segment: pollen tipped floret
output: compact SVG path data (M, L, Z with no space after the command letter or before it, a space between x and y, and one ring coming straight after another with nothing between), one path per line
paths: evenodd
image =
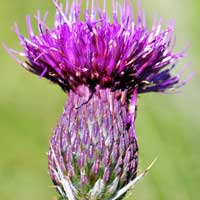
M69 191L64 190L66 181L71 189L72 196L73 194L76 200L83 199L93 200L100 199L105 200L110 199L115 196L118 191L129 183L136 177L137 166L138 162L138 151L134 123L129 124L127 120L128 112L127 107L127 103L124 99L124 93L120 91L112 93L110 89L102 90L96 90L89 102L85 103L88 99L90 93L88 88L82 86L77 89L78 93L70 92L66 106L53 135L50 143L49 158L49 169L51 177L55 185L62 196L69 199Z
M27 70L42 77L44 77L60 85L66 91L75 90L80 85L87 85L92 89L99 85L102 88L110 88L114 91L120 89L129 89L130 91L137 86L139 93L154 91L162 92L168 89L179 87L185 83L180 81L179 75L172 75L171 70L179 59L184 56L184 52L177 53L173 53L175 40L173 39L174 25L171 21L165 29L161 31L161 21L155 19L151 29L147 29L145 21L145 15L138 2L138 8L137 13L134 17L133 10L133 5L128 1L124 0L124 4L120 5L117 1L113 1L113 13L112 17L108 17L106 10L106 1L104 1L104 7L102 10L96 1L92 1L92 6L87 0L87 9L81 10L81 4L77 1L73 1L71 8L67 0L66 9L55 0L53 1L56 7L55 24L54 28L49 28L45 22L47 15L41 18L39 11L36 17L38 24L38 34L34 34L32 29L30 17L26 17L29 38L26 38L21 34L16 25L15 30L19 38L24 50L23 52L17 52L11 49L7 50L14 56L17 54L26 58L25 63L15 57Z

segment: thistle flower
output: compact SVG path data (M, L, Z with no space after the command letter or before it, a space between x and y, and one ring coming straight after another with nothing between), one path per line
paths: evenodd
M182 86L186 81L180 81L180 74L174 75L171 72L177 61L184 56L184 51L177 53L173 52L175 41L173 37L174 23L169 22L164 30L161 30L161 21L154 20L152 28L148 31L145 21L145 15L138 2L137 14L133 15L133 5L124 1L124 5L120 5L117 1L113 1L113 18L108 18L106 11L106 0L102 9L92 1L91 9L88 0L86 10L81 10L81 4L77 1L73 1L71 8L67 0L65 11L62 5L55 0L54 3L56 7L55 24L54 28L49 28L45 22L47 15L46 13L42 19L39 11L36 16L39 33L35 34L32 29L30 17L26 17L29 39L24 37L15 24L15 31L18 36L24 51L19 52L6 47L11 55L27 70L39 76L58 84L68 95L64 111L50 141L50 147L48 155L50 176L61 196L70 200L94 199L118 199L142 176L137 177L138 153L137 137L135 131L136 106L138 94L149 92L163 92ZM18 56L26 57L26 62L22 61Z

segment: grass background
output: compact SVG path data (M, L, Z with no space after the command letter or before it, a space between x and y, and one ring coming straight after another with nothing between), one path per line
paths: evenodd
M199 91L200 81L199 77L200 27L199 23L200 15L200 4L198 0L189 1L185 0L141 0L142 4L146 11L148 23L152 21L152 17L154 13L163 17L164 21L168 19L176 19L177 49L182 49L188 41L192 44L188 52L188 57L183 62L192 61L191 70L195 71L196 75L192 81L184 88L180 94L173 95L151 94L142 95L139 99L139 108L136 128L139 140L140 150L140 170L145 169L154 158L158 156L158 160L147 176L138 184L136 188L128 193L125 199L150 200L195 200L199 198L200 176L200 114L199 109L200 95ZM58 87L45 80L39 80L18 66L15 61L11 59L4 49L0 47L0 164L0 199L5 200L53 200L57 195L52 186L47 170L47 158L46 154L48 147L48 140L62 111L66 96ZM54 8L51 0L0 0L0 41L15 49L19 48L17 37L12 31L13 25L16 21L24 34L25 32L25 16L28 14L34 15L39 8L42 11L49 10L49 22L53 22Z

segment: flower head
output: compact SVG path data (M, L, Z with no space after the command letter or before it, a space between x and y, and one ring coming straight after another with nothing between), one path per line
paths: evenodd
M34 34L29 15L26 19L29 38L25 38L19 31L16 24L15 29L24 51L20 52L7 48L9 53L25 68L33 73L57 83L64 91L68 92L68 98L64 111L52 136L48 155L50 176L57 189L62 196L70 200L81 200L85 199L92 200L114 200L123 195L137 180L138 150L137 138L135 131L136 106L138 94L152 91L161 92L179 87L186 82L180 80L180 74L174 76L171 72L178 60L184 56L184 51L177 53L173 52L175 42L173 38L174 24L170 22L165 29L161 31L161 21L154 20L152 28L148 30L145 23L145 16L138 3L137 16L133 14L132 4L125 1L123 6L113 0L113 15L110 20L106 12L106 0L104 0L103 10L92 1L91 10L88 1L86 10L81 10L81 4L74 0L70 8L67 0L65 11L57 0L53 0L56 7L55 24L53 28L49 28L45 23L46 15L42 19L38 11L37 18L39 34ZM21 61L18 56L26 57L26 61Z
M145 21L145 16L138 2L138 11L135 17L133 11L132 4L125 1L123 6L116 1L113 1L113 18L108 17L106 11L106 1L104 1L104 8L102 9L93 2L90 10L88 1L86 10L81 10L81 4L74 0L70 8L67 0L65 11L62 8L62 4L59 4L57 0L53 0L56 7L55 24L53 28L49 28L45 23L46 15L42 19L39 12L36 16L38 24L38 34L33 33L30 17L26 17L29 38L25 38L19 31L16 24L15 31L19 38L24 51L22 52L17 52L11 49L7 49L12 55L17 54L26 58L27 60L23 62L16 58L24 68L33 73L46 78L60 85L65 91L74 90L81 85L85 85L94 91L96 86L103 88L111 88L113 91L119 89L123 90L127 89L131 92L136 86L139 93L154 91L158 91L162 92L168 89L178 87L184 83L180 81L179 75L172 75L171 71L179 59L183 57L184 52L176 53L173 52L175 40L173 38L174 26L174 22L169 22L165 29L161 30L161 21L154 20L152 28L148 31Z

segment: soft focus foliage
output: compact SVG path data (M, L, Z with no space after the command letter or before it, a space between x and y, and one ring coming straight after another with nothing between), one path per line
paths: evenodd
M193 61L193 67L196 72L195 78L184 88L180 94L174 95L165 95L151 94L143 95L139 100L139 107L140 113L137 119L137 129L140 148L140 169L144 169L157 155L159 158L157 163L151 170L148 176L137 186L135 190L128 193L126 199L156 200L169 199L183 200L196 199L199 195L198 184L200 180L199 160L200 130L199 122L200 116L198 109L200 100L200 96L198 87L200 83L199 78L199 49L200 43L199 39L200 29L200 25L198 24L200 4L197 0L191 2L186 0L142 0L142 4L147 12L147 19L152 19L153 12L165 19L176 19L177 50L183 48L186 40L190 41L192 45L189 52L189 60ZM1 67L0 82L0 131L1 135L0 150L0 154L1 158L0 163L0 195L1 199L8 200L24 199L34 200L37 196L37 200L52 199L56 194L55 190L51 188L52 183L47 173L47 157L45 154L48 148L48 140L53 129L62 111L65 100L65 94L61 92L59 88L51 84L44 80L40 80L35 76L29 75L14 62L3 48L0 48L0 63ZM34 15L38 9L44 11L49 9L49 13L54 13L54 7L51 0L46 0L42 1L36 0L18 0L14 1L8 0L0 0L1 4L0 11L0 41L6 42L8 46L19 47L16 36L11 30L15 21L19 24L20 29L25 33L25 15L29 13ZM54 17L49 15L50 19Z

